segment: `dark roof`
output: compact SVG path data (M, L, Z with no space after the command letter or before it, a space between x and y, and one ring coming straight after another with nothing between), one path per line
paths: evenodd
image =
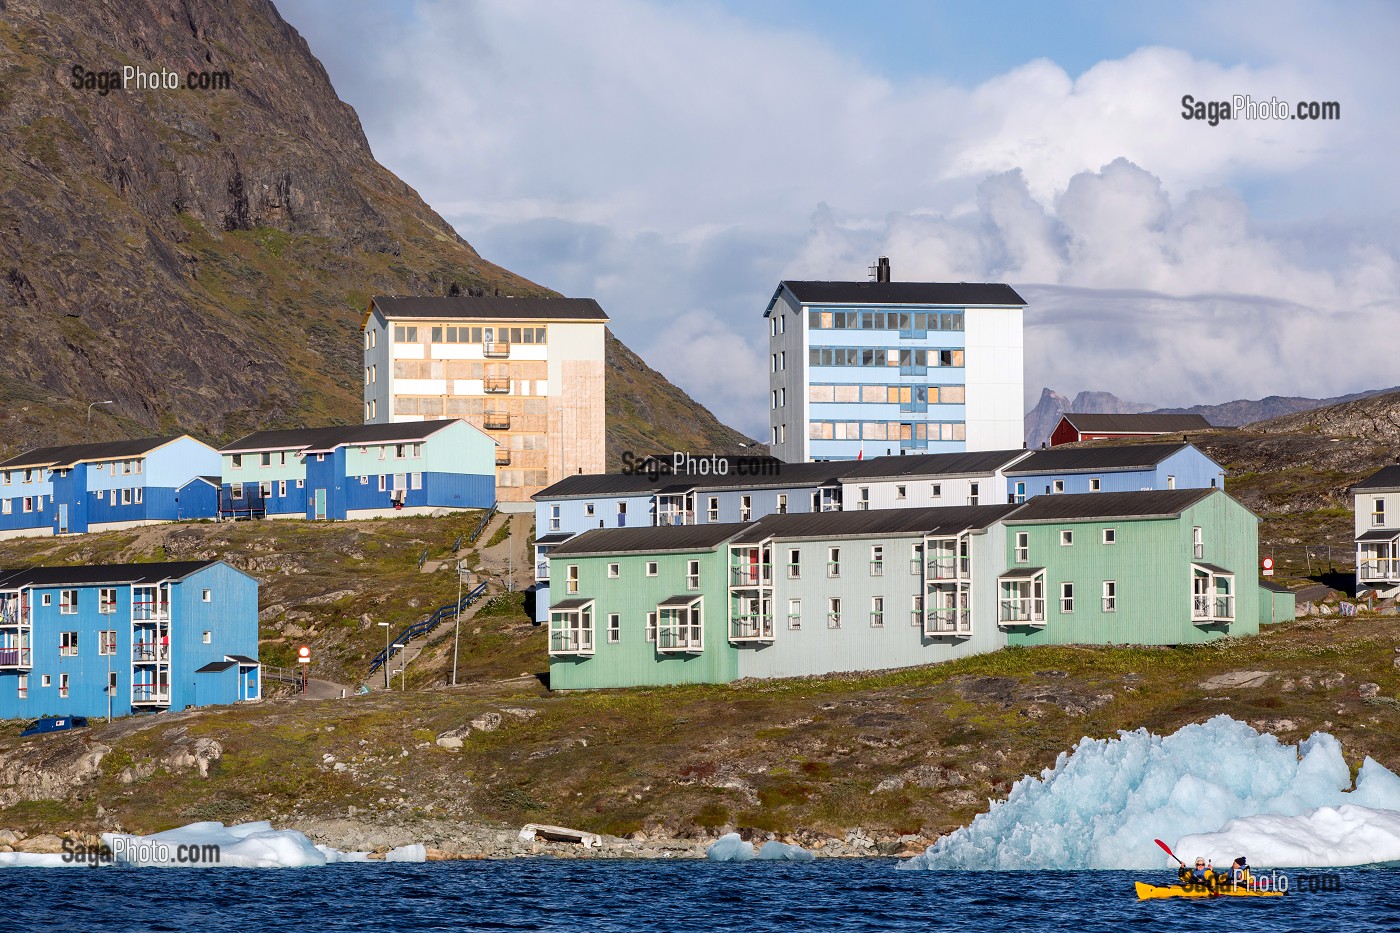
M930 305L956 307L979 306L1026 306L1026 302L1010 285L993 283L885 282L863 281L856 282L783 280L778 290L785 288L802 304L841 304Z
M569 539L574 536L575 532L551 532L536 539L536 545L552 545L561 543Z
M1234 571L1228 569L1208 562L1197 560L1193 560L1191 565L1203 568L1214 574L1234 575Z
M842 478L846 482L869 478L889 478L992 473L1026 453L1023 449L1010 450L928 454L909 456L884 456L853 462Z
M434 420L265 431L256 432L245 436L220 449L221 454L248 451L297 449L304 450L328 450L344 445L418 441L426 438L461 419Z
M1045 571L1045 567L1027 567L1017 566L1008 569L999 575L999 579L1031 579Z
M552 610L568 610L579 609L595 601L591 598L577 597L570 597L553 604L550 608Z
M236 666L236 662L229 660L211 662L196 670L195 673L220 673L228 670Z
M1039 495L1026 501L1006 520L1010 523L1041 521L1161 517L1173 516L1218 491L1210 488L1200 489L1191 489L1088 493L1068 495Z
M860 537L891 534L922 534L953 535L972 529L984 528L1014 511L1018 507L1009 505L965 506L775 514L766 516L735 538L735 543L752 543L771 538L805 538Z
M79 462L137 458L186 435L155 437L86 444L45 447L28 450L0 463L0 470L28 467L51 466L68 466Z
M1287 587L1269 580L1259 579L1259 588L1275 593L1294 595L1294 591Z
M1023 475L1102 470L1151 469L1171 455L1190 445L1179 442L1175 443L1074 447L1060 447L1038 450L1006 471L1006 475Z
M1354 485L1351 489L1388 489L1395 488L1400 489L1400 465L1392 465L1383 468L1370 476Z
M34 567L25 569L0 571L0 589L14 589L25 586L88 585L104 583L120 583L149 584L171 579L180 579L219 562L214 560L52 567Z
M1147 414L1064 413L1061 418L1082 433L1167 433L1208 429L1213 426L1200 414Z
M553 549L549 554L550 558L595 554L673 552L712 550L747 527L748 523L670 526L652 526L610 529L595 529L583 532Z
M257 659L241 655L228 655L226 657L242 665L259 665L260 662Z
M387 318L448 318L530 320L547 319L563 319L593 321L608 321L608 317L596 300L590 298L496 297L428 297L375 296L371 301Z
M701 599L703 594L699 593L692 593L688 594L676 595L667 598L658 604L658 608L671 608L688 606Z
M1370 541L1390 541L1400 537L1400 529L1373 529L1363 533L1356 538L1357 542Z

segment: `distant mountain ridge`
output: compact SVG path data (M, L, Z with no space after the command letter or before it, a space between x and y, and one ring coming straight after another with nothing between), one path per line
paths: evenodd
M1064 412L1114 414L1142 413L1163 414L1201 414L1211 425L1219 427L1239 427L1312 410L1370 398L1400 391L1400 387L1369 390L1326 399L1298 397L1270 396L1255 400L1241 399L1213 405L1206 404L1177 408L1158 408L1148 404L1124 401L1111 393L1083 391L1072 400L1050 388L1044 388L1038 404L1025 417L1026 440L1029 447L1036 448L1047 442L1054 427Z

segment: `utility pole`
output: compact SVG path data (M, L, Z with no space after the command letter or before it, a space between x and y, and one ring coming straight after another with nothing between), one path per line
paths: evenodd
M85 443L90 442L91 432L91 421L93 408L100 405L104 406L115 404L114 400L106 400L90 403L87 409L87 416L86 420L87 424L85 436Z

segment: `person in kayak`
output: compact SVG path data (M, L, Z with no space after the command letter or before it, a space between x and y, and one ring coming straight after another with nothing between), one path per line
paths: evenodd
M1252 887L1255 882L1247 864L1246 856L1240 856L1235 859L1228 874L1228 878L1232 886L1239 887Z
M1217 887L1219 879L1217 875L1204 857L1197 856L1195 860L1195 866L1193 870L1183 865L1177 874L1181 884L1187 887L1204 887L1213 891Z

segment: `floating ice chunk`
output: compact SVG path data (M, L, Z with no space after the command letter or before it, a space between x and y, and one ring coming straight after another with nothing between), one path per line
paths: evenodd
M706 858L715 861L747 861L755 858L755 854L752 844L744 841L737 832L724 835L709 846L706 853Z
M368 852L344 852L325 845L317 844L316 848L325 856L328 864L359 862L366 862L370 861Z
M421 844L412 844L390 849L385 856L385 862L398 862L421 863L426 861L426 847Z
M103 834L103 841L111 848L114 861L125 865L155 867L301 867L325 865L330 859L303 834L295 830L274 830L268 822L256 822L226 827L219 822L202 822L146 836L109 833Z
M757 855L758 860L811 861L815 858L814 854L796 845L788 844L773 840L764 843Z
M0 854L0 867L39 867L43 868L72 867L81 868L90 867L91 863L70 858L66 859L62 853L39 853L8 852Z
M1339 743L1330 735L1320 732L1294 747L1224 715L1203 723L1190 725L1165 738L1141 730L1119 733L1119 739L1082 739L1070 753L1061 753L1053 768L1017 781L1006 799L900 867L940 869L1114 869L1163 867L1164 859L1152 839L1172 841L1191 834L1215 833L1232 820L1265 815L1296 818L1322 807L1362 806L1400 812L1400 778L1374 761L1366 761L1353 792ZM1351 843L1358 848L1377 846L1375 853L1355 852L1349 864L1368 863L1390 850L1384 839L1367 836ZM1247 848L1227 853L1231 859L1243 853L1262 866L1273 861Z
M1349 805L1338 807L1322 807L1300 816L1258 815L1231 820L1218 832L1185 836L1177 842L1176 851L1211 857L1216 865L1227 865L1238 855L1245 854L1253 866L1303 868L1338 867L1387 862L1400 863L1400 812Z

